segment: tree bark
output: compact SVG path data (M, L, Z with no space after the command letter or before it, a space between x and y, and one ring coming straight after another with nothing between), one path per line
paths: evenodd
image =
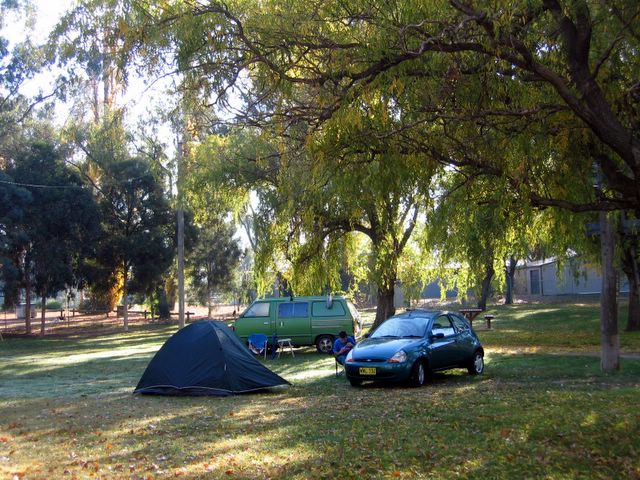
M628 241L623 243L623 252L621 256L622 262L622 269L628 279L629 287L629 308L626 329L626 331L636 331L640 330L640 275L638 261L636 257L637 247L637 239L633 238Z
M640 331L640 291L639 293L640 286L636 275L632 275L629 279L629 297L628 316L627 320L626 331Z
M506 287L505 304L509 305L513 304L513 290L515 273L516 269L517 261L513 256L509 256L509 263L505 266L506 278Z
M601 319L601 368L604 372L619 370L619 361L620 347L617 320L617 298L616 271L614 266L615 244L615 236L611 221L606 212L600 212L601 237L602 277L601 309L600 313Z
M481 289L481 293L480 297L478 301L478 308L481 308L483 311L486 310L487 300L490 294L491 288L491 282L495 272L493 265L493 255L491 255L487 262L485 266L485 274L482 281Z
M378 287L377 300L376 315L372 329L376 328L383 322L390 317L395 314L394 297L395 290L392 282L391 287Z
M42 295L41 312L41 321L40 336L44 336L45 334L46 320L46 297Z
M123 303L124 307L123 316L123 328L126 333L129 329L128 326L128 294L127 287L128 269L126 265L123 265L124 276L123 289Z
M25 302L26 302L24 311L25 313L25 324L26 334L32 334L31 319L31 289L30 274L25 265Z

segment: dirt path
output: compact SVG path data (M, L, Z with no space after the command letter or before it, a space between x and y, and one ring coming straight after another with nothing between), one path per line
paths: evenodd
M45 336L65 336L82 334L87 335L102 335L122 330L123 319L114 312L94 314L83 314L77 313L67 316L60 318L60 310L55 311L47 311L45 317ZM4 312L0 317L0 332L4 338L21 337L26 336L25 320L16 318L15 314ZM134 307L129 312L129 326L133 327L156 322L149 314L144 315L144 308ZM234 307L229 305L220 305L212 311L212 319L226 321L232 320ZM188 306L187 311L190 322L207 318L207 307ZM40 311L37 311L36 316L31 320L32 336L39 336L41 329L41 320ZM172 312L170 323L177 323L177 312Z

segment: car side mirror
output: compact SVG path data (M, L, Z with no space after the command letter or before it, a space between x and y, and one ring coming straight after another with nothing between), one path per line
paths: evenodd
M431 337L433 339L441 339L445 337L444 333L435 333L437 334L432 334Z
M370 336L370 332L369 334L368 332L364 334L364 338L369 338Z

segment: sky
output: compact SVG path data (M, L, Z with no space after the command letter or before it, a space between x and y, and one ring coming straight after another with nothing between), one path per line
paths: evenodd
M1 31L1 35L6 38L12 43L17 43L29 37L36 44L45 43L50 32L64 13L69 10L76 4L76 0L31 0L35 10L35 23L31 29L27 27L27 19L19 18L15 15L10 15ZM127 93L122 101L127 107L129 121L133 124L140 118L148 117L153 104L163 99L170 79L154 83L152 88L147 88L142 79L130 78ZM44 72L26 84L21 92L28 96L34 96L40 91L46 94L52 91L51 79L55 76L55 72ZM168 149L168 154L172 156L175 143L175 135L167 128L160 127L160 134ZM56 118L61 127L66 121L69 114L69 107L59 102L56 105ZM240 236L243 247L249 244L241 228Z
M30 0L36 13L29 19L21 18L14 14L10 15L1 31L3 37L7 38L13 45L28 38L35 44L41 44L46 42L49 34L63 14L72 8L77 2L73 0ZM129 119L133 124L139 118L149 117L148 111L155 100L162 99L168 82L158 82L150 88L146 87L142 79L130 76L127 91L122 101L127 107L129 114ZM46 95L52 91L51 81L56 75L56 71L39 74L31 81L25 83L21 90L24 95L31 97L41 92ZM66 122L69 110L67 106L58 102L56 106L57 116L57 121L61 126ZM28 20L35 21L33 28L28 28ZM167 144L173 144L169 140Z
M3 29L3 34L10 39L20 39L29 34L35 43L41 43L46 40L48 34L64 12L72 7L75 2L71 0L32 0L36 13L36 24L34 30L28 33L25 27L25 21L16 18L12 15Z

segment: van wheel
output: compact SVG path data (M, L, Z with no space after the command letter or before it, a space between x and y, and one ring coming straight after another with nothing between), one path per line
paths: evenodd
M316 340L316 348L319 353L331 353L333 348L333 340L334 342L333 336L329 335L320 335Z

